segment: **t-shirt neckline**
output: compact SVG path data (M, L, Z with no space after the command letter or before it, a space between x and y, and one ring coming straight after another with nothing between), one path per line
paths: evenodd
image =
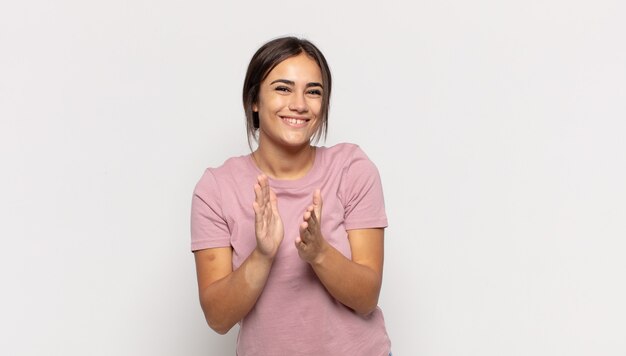
M319 147L315 146L315 158L312 166L306 174L302 177L297 179L291 180L275 179L268 176L270 185L270 187L277 188L302 188L315 182L319 175L320 167L322 166L323 152L326 147ZM247 160L248 164L258 175L265 174L256 164L252 155L253 154L247 154Z

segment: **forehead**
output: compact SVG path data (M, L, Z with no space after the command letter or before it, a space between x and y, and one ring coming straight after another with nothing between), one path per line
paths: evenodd
M304 53L285 59L274 67L267 75L266 80L287 79L296 82L301 81L308 82L312 81L321 82L322 78L321 70L316 61Z

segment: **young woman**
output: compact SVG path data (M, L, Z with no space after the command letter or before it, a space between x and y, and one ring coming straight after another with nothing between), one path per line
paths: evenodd
M311 144L326 134L331 83L330 71L322 53L309 41L287 36L268 42L255 53L249 65L243 89L243 100L247 121L248 140L257 140L258 148L248 155L228 159L221 167L207 169L195 188L192 203L191 226L192 247L195 257L201 306L210 327L220 334L228 332L236 323L240 324L236 355L345 355L388 356L391 350L381 310L377 305L382 280L384 229L387 225L381 184L377 169L357 145L341 144L331 147L317 147Z

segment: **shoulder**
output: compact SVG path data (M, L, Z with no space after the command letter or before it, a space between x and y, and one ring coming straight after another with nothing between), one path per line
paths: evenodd
M324 149L324 161L329 165L336 165L340 166L344 169L350 169L356 167L369 167L369 169L377 170L376 167L359 145L351 143L341 143Z
M249 161L249 155L244 155L240 156L232 157L223 162L223 164L219 166L206 168L196 186L196 192L215 190L220 190L226 187L235 186L246 183L251 179L255 179L257 174Z
M206 170L211 172L216 178L228 177L242 172L249 171L251 167L250 162L250 155L243 155L241 156L232 157L228 159L221 165L217 167L211 168L211 167Z
M340 143L333 146L325 148L325 152L324 152L326 159L333 161L346 162L349 166L349 164L359 160L365 160L369 161L369 159L365 153L359 145L351 143Z
M356 151L360 151L361 149L357 144L351 143L347 143L343 142L345 143L339 143L329 147L326 147L325 150L327 154L334 155L348 155L348 156Z

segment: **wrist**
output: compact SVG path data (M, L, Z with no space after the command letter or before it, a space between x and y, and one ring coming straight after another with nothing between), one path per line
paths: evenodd
M259 260L259 261L267 263L272 264L276 253L272 254L269 254L264 252L257 246L252 252L252 254L251 254L254 258Z
M326 258L332 247L324 240L320 249L316 256L310 261L310 264L314 267L322 266Z

